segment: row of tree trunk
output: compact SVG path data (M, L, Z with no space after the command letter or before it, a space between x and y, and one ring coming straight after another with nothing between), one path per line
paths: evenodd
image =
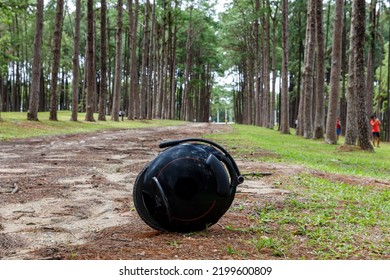
M13 64L12 81L5 83L0 72L2 100L2 110L28 110L28 120L38 120L38 111L50 109L50 120L57 120L57 109L72 109L72 121L77 121L79 111L86 111L86 121L95 121L94 113L98 113L98 120L106 120L106 114L111 115L111 120L118 121L119 111L125 111L128 119L146 119L157 118L208 121L210 116L210 103L215 67L207 63L208 51L199 41L205 27L201 25L199 11L190 5L187 10L187 17L185 21L178 18L179 4L178 0L169 0L158 3L147 0L141 4L136 0L127 0L128 25L123 27L123 2L119 0L116 7L117 14L114 40L107 17L107 2L102 0L100 9L96 10L92 0L87 0L87 34L84 58L80 51L80 33L82 1L77 0L74 21L73 69L71 75L61 68L61 41L64 18L64 0L57 0L54 31L51 43L52 58L50 74L44 73L42 66L42 57L44 5L42 0L37 0L33 62L31 72L31 85L27 76L29 70L19 71L22 66L18 61ZM234 93L234 113L237 122L273 128L276 120L282 133L290 133L290 127L297 127L296 133L306 138L320 139L326 137L326 142L333 144L337 142L335 129L336 119L340 117L346 144L353 145L357 143L364 149L372 150L369 140L368 116L373 114L375 66L375 50L379 17L376 0L372 0L369 11L369 50L364 53L366 1L354 0L351 13L351 25L348 39L346 1L336 0L334 8L333 33L329 68L325 68L328 46L323 29L323 2L318 0L307 0L306 29L297 42L299 68L303 71L294 72L289 69L289 6L288 1L276 2L254 0L253 10L254 20L248 17L245 9L238 9L246 29L239 31L239 39L243 44L237 52L239 58L236 67L239 77ZM282 26L282 66L277 70L277 49L279 42L276 26ZM384 120L386 136L390 134L390 109L382 116ZM110 56L111 40L115 41L115 57ZM379 98L376 102L378 116L384 99ZM303 29L302 13L298 18L297 29ZM186 36L184 42L178 42L178 32ZM330 84L330 92L326 96L325 83ZM95 23L98 18L100 22L100 34ZM178 59L178 46L184 51ZM280 96L276 94L276 86L280 87ZM277 78L281 74L281 82L277 86ZM184 29L179 25L183 22L187 23ZM328 19L331 6L328 2ZM331 24L327 21L327 33ZM278 16L280 8L282 17Z
M96 13L93 0L87 0L87 35L84 65L80 65L80 27L82 2L76 0L72 84L72 102L67 100L66 104L61 103L61 108L73 110L71 120L77 121L80 110L86 112L85 121L95 121L94 113L98 113L98 120L105 120L107 114L111 114L111 120L117 121L120 110L126 113L128 119L150 119L154 118L208 121L210 116L210 100L213 71L212 66L202 62L202 56L207 55L194 46L201 32L195 23L197 17L192 15L192 6L190 8L185 49L186 55L185 61L181 62L186 68L177 68L177 43L178 23L175 18L175 10L179 9L177 0L163 1L162 16L159 20L156 15L156 3L147 0L142 7L138 0L128 0L129 27L123 28L123 2L119 0L117 4L114 69L112 74L110 67L110 57L107 56L110 32L107 28L107 1L101 1L100 15L100 35L95 28ZM41 50L44 29L42 1L37 0L36 31L34 46L34 60L31 90L28 109L28 120L38 120L39 102L47 99L42 87ZM57 88L60 62L64 0L58 0L52 46L53 61L50 81L50 120L57 120L58 100ZM139 9L143 7L143 22L140 22ZM99 34L100 49L96 48L96 38ZM129 50L124 53L122 39L125 38L125 45ZM81 76L80 68L84 70L84 80ZM98 70L96 57L100 57Z
M298 78L298 94L293 101L289 101L288 84L294 88L294 77L288 78L288 1L282 1L282 62L281 97L279 101L279 129L284 133L290 133L289 128L295 124L297 134L309 139L318 139L325 138L326 143L333 144L337 143L336 126L337 117L341 119L346 144L357 145L366 150L373 150L370 140L369 116L373 115L373 110L375 65L374 60L377 22L376 1L373 0L370 6L370 36L368 56L365 52L365 16L366 8L364 0L353 0L351 19L350 40L347 42L346 15L344 11L345 0L336 0L334 8L333 32L330 61L330 67L326 73L325 64L326 60L323 26L323 2L319 0L308 0L307 5L307 20L305 40L302 50L302 76ZM259 21L255 21L252 28L248 29L246 33L246 56L242 56L242 61L238 69L240 73L240 86L235 95L235 112L238 122L245 124L252 124L267 127L273 127L274 105L274 85L270 86L269 81L275 82L267 69L272 69L269 59L270 42L272 42L274 53L277 45L276 41L270 39L269 19L272 18L268 0L264 0L261 7L259 1L255 1L254 13L261 22L262 30L258 31ZM389 116L383 115L386 123L385 130L388 138L389 130ZM328 96L325 95L326 77L329 77L330 91ZM377 103L377 114L381 115L382 103ZM346 50L348 43L350 47L348 62ZM346 92L346 78L348 73L348 92ZM298 110L293 110L295 103ZM258 45L259 40L263 45ZM261 34L261 40L257 37ZM348 71L346 65L350 65ZM340 98L340 87L342 92Z

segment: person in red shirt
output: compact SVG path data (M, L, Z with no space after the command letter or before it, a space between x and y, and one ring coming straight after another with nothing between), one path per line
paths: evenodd
M336 124L336 128L337 142L339 139L339 137L341 133L341 125L339 117L337 117Z
M377 143L377 147L379 147L380 139L380 127L381 121L380 123L379 119L374 116L372 116L370 122L370 124L372 128L372 139L373 145L374 147L376 142Z

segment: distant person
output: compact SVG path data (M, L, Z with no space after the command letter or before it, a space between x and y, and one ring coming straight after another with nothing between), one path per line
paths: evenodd
M379 147L380 141L380 125L381 123L378 118L374 117L376 116L374 115L372 116L371 117L370 124L372 128L372 139L373 145L374 147L376 142L377 143L377 147Z
M124 121L125 112L121 110L119 112L119 117L121 117L121 120Z
M336 124L336 130L337 140L338 142L341 132L341 125L339 117L337 117Z

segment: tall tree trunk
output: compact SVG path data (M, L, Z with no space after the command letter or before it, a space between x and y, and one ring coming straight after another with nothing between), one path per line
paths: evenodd
M16 112L20 112L21 108L22 99L21 90L21 61L16 61L15 78L15 83L14 87L15 87L14 93L15 91L14 100L14 107ZM14 24L15 34L17 37L21 37L18 17L16 16L14 19ZM16 55L17 57L21 57L21 43L19 46L19 44L15 47Z
M367 105L367 115L372 117L373 113L373 105L374 91L375 69L375 58L376 36L376 10L377 0L371 0L371 4L369 5L370 9L369 10L370 14L369 29L370 36L369 37L369 43L367 64L366 69L367 69L366 84L366 91L367 97L366 101Z
M304 63L304 47L302 41L300 39L299 46L299 51L298 66L299 64L298 70L299 68L298 75L297 90L296 111L297 112L296 117L294 114L295 119L294 119L296 127L296 135L303 136L303 116L302 118L303 112L303 101L302 103L303 97L303 86L302 86L304 79L304 72L303 74L301 70L302 68L302 63ZM300 16L298 20L299 22L299 27L302 27L301 18Z
M112 84L113 84L112 79L112 59L111 55L107 55L107 62L108 60L107 69L107 107L106 105L108 115L111 115L112 103L112 91L113 93ZM107 32L107 42L111 41L110 22L109 17L107 17L107 22L106 26ZM107 43L107 54L111 54L111 44Z
M242 123L247 125L248 123L249 125L248 110L249 112L248 105L248 98L247 79L247 63L245 58L242 58L242 68L241 70L242 76L240 80L241 89L242 101Z
M253 37L254 45L253 43L254 61L254 68L255 82L254 95L255 113L256 111L254 123L259 126L260 126L260 114L261 110L259 104L260 104L259 99L260 95L259 70L259 60L260 62L259 53L259 24L260 4L260 0L255 0L255 11L256 17L254 23Z
M267 0L264 3L264 14L265 20L264 33L263 54L264 70L263 87L263 124L261 124L265 127L272 128L269 121L270 119L270 67L270 10L269 1Z
M106 34L107 30L106 26L107 16L106 18L107 5L106 0L101 0L101 12L100 31L101 29L100 36L100 73L101 71L100 78L100 90L99 109L99 113L98 120L102 121L106 121L106 109L107 87L107 41Z
M25 62L23 70L23 75L24 97L24 106L23 111L27 111L28 109L29 99L31 91L31 84L30 79L31 75L30 68ZM23 59L26 61L30 61L28 49L28 42L25 41L23 44ZM28 31L27 22L27 18L26 13L24 13L23 20L23 35L27 37L27 29ZM1 93L0 94L0 112L1 110ZM1 92L1 88L0 91Z
M282 87L280 107L281 118L280 119L280 127L281 133L286 134L290 134L289 117L289 110L288 81L288 35L289 37L288 30L288 0L283 0L282 5Z
M166 54L167 50L165 41L166 19L166 15L167 11L166 10L167 8L164 0L163 9L162 20L160 29L161 43L161 49L159 53L160 54L158 75L159 77L158 98L157 115L156 113L157 118L162 118L163 114L165 99L165 74L164 76L167 61L165 60L166 58Z
M57 4L56 13L54 32L53 39L53 62L51 78L51 87L50 85L51 96L50 115L49 119L53 121L57 121L57 89L58 75L61 56L61 48L62 30L63 16L64 4L64 0L57 0Z
M341 55L342 39L343 11L344 5L343 0L336 0L334 21L333 28L332 61L330 87L329 102L327 119L326 130L326 137L325 141L329 144L336 144L337 142L336 127L337 111L339 92L340 73L341 67Z
M159 86L161 82L161 78L160 71L161 62L160 57L161 57L160 46L160 38L161 38L160 34L161 28L159 30L157 27L157 22L155 22L155 30L154 32L156 33L154 38L155 42L154 43L155 51L153 51L153 58L154 62L153 62L156 75L153 75L153 94L155 97L154 103L155 103L152 116L153 118L157 118L159 113L160 100L159 95Z
M48 109L47 105L46 94L46 90L44 74L43 67L41 66L40 74L39 89L39 111L45 111Z
M358 134L358 142L360 147L364 150L373 151L373 147L370 142L370 139L368 125L368 119L366 107L365 80L364 50L365 32L365 0L353 0L353 6L354 4L352 23L354 30L353 35L354 33L353 43L355 47L356 52L354 57L355 75L355 81L354 87L356 92L357 102L357 112Z
M346 129L347 107L346 89L347 77L346 78L347 72L347 54L346 50L348 45L347 36L347 8L346 4L347 0L344 0L344 5L343 28L342 43L341 66L341 78L342 82L341 91L342 91L340 101L340 113L339 113L341 125L341 135L345 135Z
M168 76L169 70L168 72L169 60L169 48L168 43L169 39L168 37L163 46L164 64L162 68L163 68L163 95L163 110L162 115L165 120L167 118L168 108L168 88L169 90L168 83ZM165 21L165 25L164 30L167 30L167 21ZM169 37L169 33L168 31L168 35Z
M93 32L94 32L93 28L94 14L94 0L88 0L87 3L87 43L86 66L86 85L87 83L86 90L86 110L85 121L95 121L93 114L94 112L94 95L96 94L94 91L94 82L93 59L94 50L93 49L94 42L93 41L94 36Z
M124 40L125 42L123 52L123 76L124 84L122 92L121 101L122 99L121 105L124 115L129 106L128 102L129 98L128 96L129 88L129 80L130 70L129 72L130 66L130 47L129 49L130 43L130 35L127 29L128 28L124 28Z
M79 66L80 32L81 10L81 0L76 0L76 9L75 14L76 12L75 24L74 45L74 49L72 63L73 61L72 82L72 110L71 121L77 121L78 117L78 112L79 106L78 102L79 88Z
M355 73L354 71L355 67L354 63L355 63L356 50L353 42L355 35L355 29L351 23L350 31L350 35L349 58L348 80L347 109L346 126L345 137L345 145L356 145L358 129L357 122L357 104L356 98L357 100L356 92L354 87L355 81ZM354 11L351 12L354 14Z
M315 115L314 128L313 139L320 139L324 137L324 98L325 76L325 56L323 26L322 22L323 18L322 12L323 8L322 0L316 0L316 26L317 42L316 46L317 54L317 75L315 91L316 95L316 104Z
M94 112L98 112L98 97L97 82L97 78L96 71L97 67L96 56L97 58L96 51L96 40L97 34L96 29L97 31L96 24L96 18L94 15L93 22L93 69L93 78L94 76L93 83L93 90L94 94L93 103Z
M32 69L32 73L31 90L29 104L29 110L27 114L27 119L29 120L38 121L39 91L40 93L41 57L41 48L43 40L43 34L44 0L37 0L36 23L35 27L34 50L34 55Z
M304 80L304 93L302 103L303 101L303 134L304 138L312 138L312 103L313 89L314 57L315 35L315 0L308 0L307 25L307 36L305 50Z
M251 125L255 124L255 120L256 108L255 103L254 88L255 82L256 84L259 82L260 78L258 78L256 82L254 74L255 70L254 60L253 57L248 56L247 61L247 77L246 81L247 81L248 96L247 100L248 104L247 106L248 108L248 124L252 124ZM263 113L259 111L258 113L261 114L260 123L261 123L263 117ZM264 69L264 67L261 68Z
M171 33L170 37L172 41L172 44L170 50L170 82L169 103L170 108L169 111L169 119L174 119L175 117L175 93L176 89L175 76L176 59L177 37L177 29L178 29L176 21L172 19L172 13L170 13L170 21L169 19L170 26L170 30L172 29L172 25L174 25L173 30L173 35L171 31L170 33ZM175 9L177 9L178 4L178 0L175 0Z
M189 100L190 78L191 66L192 68L191 61L191 52L193 40L193 38L192 33L193 35L192 12L193 8L192 6L188 9L190 9L190 19L189 25L187 30L186 51L186 62L185 71L184 88L184 92L182 97L181 114L180 113L181 120L184 120L189 121L189 111L190 104Z
M134 119L135 116L139 117L139 104L138 83L138 74L137 55L136 51L137 47L137 33L138 17L138 13L139 1L135 0L134 9L133 8L133 1L129 0L128 3L129 11L130 33L130 46L131 52L130 75L130 83L129 102L128 115L128 119Z
M279 8L279 4L276 4L274 15L272 18L272 74L271 91L270 112L269 128L273 128L275 124L275 108L276 88L276 83L277 71L276 67L277 61L276 62L277 43L276 32L277 20L277 16ZM280 125L280 121L279 119L279 123Z
M119 121L120 99L121 86L122 76L122 70L121 72L122 66L122 22L123 4L122 0L118 0L117 7L117 22L116 45L115 69L114 81L113 102L111 113L111 120L115 121Z
M69 75L66 75L65 80L64 90L65 100L65 110L69 110L70 106L69 96L70 98L69 91ZM65 70L62 72L65 73Z
M149 43L149 8L150 4L149 0L146 0L145 7L144 33L143 35L142 58L142 64L141 68L142 70L141 87L141 91L140 114L140 118L145 120L146 116L146 109L147 103L146 105L147 93L147 75L148 63L149 47L148 49Z
M152 26L149 39L150 43L149 44L150 53L148 59L148 78L147 85L148 83L147 92L147 110L146 115L147 119L153 119L153 109L155 106L155 99L158 97L154 93L154 82L153 78L155 77L154 73L157 73L156 69L155 60L155 54L157 50L156 43L157 38L156 29L156 2L157 1L153 0L152 9Z

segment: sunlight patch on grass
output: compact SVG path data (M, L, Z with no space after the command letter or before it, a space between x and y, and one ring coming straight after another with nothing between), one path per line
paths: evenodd
M185 124L185 122L168 120L127 120L116 122L110 120L110 116L106 116L106 121L102 121L88 122L84 121L85 113L79 113L77 122L70 121L71 111L58 111L58 121L49 121L49 112L40 112L38 115L39 121L27 121L26 113L14 112L2 112L2 120L0 123L0 140L6 140L18 138L24 138L40 136L44 136L92 132L101 130L118 129L129 129L149 127L179 125ZM97 114L95 114L95 120L97 120Z

